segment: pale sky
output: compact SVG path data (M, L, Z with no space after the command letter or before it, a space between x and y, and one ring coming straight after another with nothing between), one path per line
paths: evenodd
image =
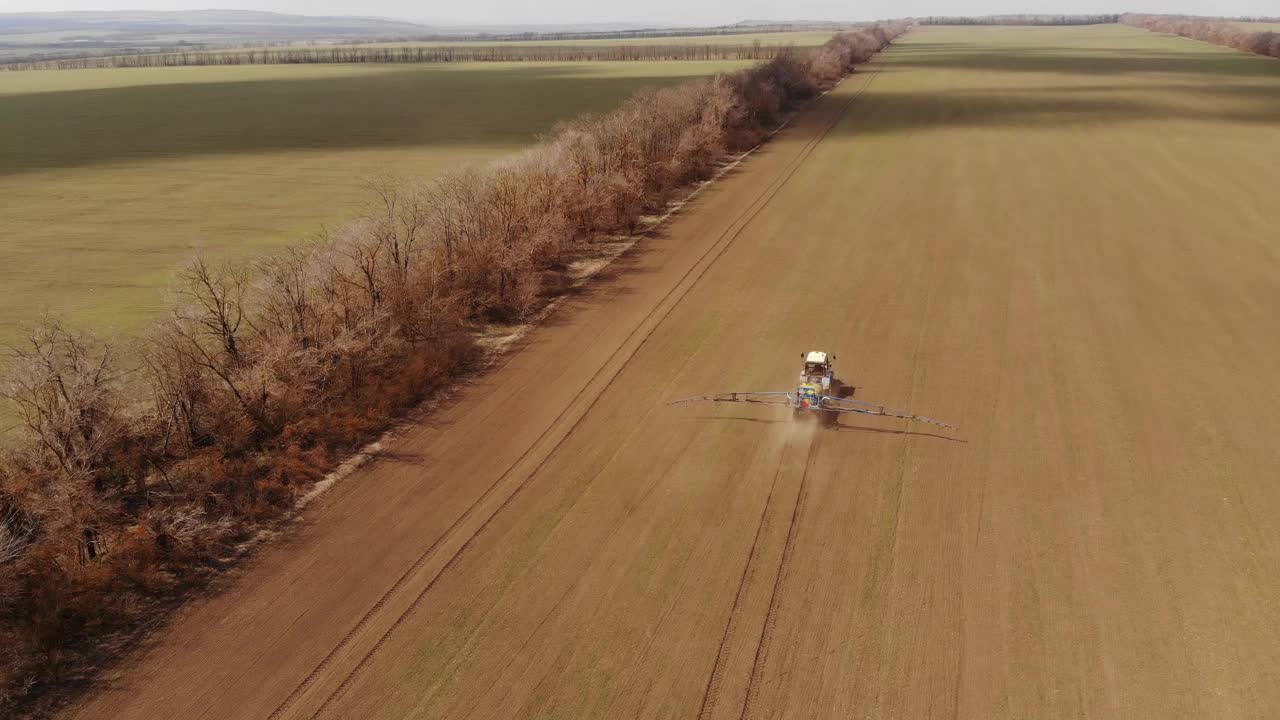
M423 2L411 0L262 0L258 2L205 0L0 0L0 12L143 9L148 10L184 10L216 8L249 9L312 15L358 15L387 17L429 23L501 24L550 23L583 23L616 21L702 25L726 24L745 19L859 20L889 17L937 15L975 15L1005 13L1084 13L1141 12L1218 15L1280 15L1280 0L1041 0L860 0L839 2L831 0L587 0L471 0L467 2Z

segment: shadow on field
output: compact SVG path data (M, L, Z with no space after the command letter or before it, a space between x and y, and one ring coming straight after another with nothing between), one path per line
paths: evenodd
M1115 83L1106 85L1006 88L896 93L868 91L859 108L834 128L833 132L855 136L871 133L889 133L925 129L995 127L1051 127L1074 124L1105 124L1162 120L1184 120L1263 125L1280 123L1280 82L1275 86L1239 84L1180 84L1172 85Z
M927 437L967 444L967 440L960 438L928 432L882 428L870 426L834 424L829 428L838 431L847 431L910 436Z
M669 85L690 78L652 74L624 76L593 75L582 69L562 65L552 66L457 68L440 65L374 66L358 70L319 65L298 67L298 79L252 79L264 66L239 68L125 69L121 73L190 71L226 73L229 82L196 82L0 95L0 176L39 170L198 156L351 149L474 145L524 147L565 117L610 109L641 87Z
M426 463L427 457L421 453L407 451L400 449L382 448L372 453L370 459L373 462L388 464L396 464L416 466L420 466Z
M1273 84L1254 82L1206 82L1197 83L1181 82L1161 82L1155 84L1116 82L1065 85L1054 87L1038 87L1034 86L1012 87L967 88L966 92L985 92L1006 95L1046 94L1115 93L1131 94L1138 91L1211 96L1252 101L1264 101L1276 103L1280 108L1280 81Z
M1037 45L989 47L948 43L911 43L894 47L888 66L945 70L954 69L997 73L1028 72L1052 74L1117 75L1140 73L1171 73L1219 77L1272 77L1280 81L1280 64L1271 59L1223 48L1214 48L1210 51L1182 52L1143 48L1110 49L1094 51L1079 48Z
M859 425L848 425L837 422L820 426L824 429L845 432L858 432L935 438L952 442L967 444L967 440L950 436L928 432L896 429ZM789 418L774 419L739 416L684 415L681 419L744 422L758 424L788 424L802 421Z
M457 68L441 65L347 67L299 66L297 79L253 79L265 66L237 68L134 69L122 73L168 73L178 78L183 70L225 74L229 82L192 82L0 95L0 177L38 170L202 156L403 147L523 147L565 116L609 109L639 88L683 82L687 76L601 76L568 64ZM924 69L1093 76L1107 79L1117 94L1127 91L1121 78L1135 73L1160 73L1159 79L1182 82L1176 86L1136 79L1131 90L1182 90L1259 101L1257 108L1187 110L1121 97L1071 97L1074 87L1045 87L1029 99L1025 89L938 92L922 91L909 95L878 92L874 85L837 131L884 132L905 128L1002 124L1053 124L1065 117L1086 121L1148 119L1154 115L1240 122L1276 122L1280 117L1280 62L1229 50L1184 53L1143 48L1093 51L1054 46L983 46L975 44L922 42L897 45L877 70L890 74Z
M788 419L774 419L756 418L741 416L716 416L691 415L687 416L681 416L685 419L728 421L746 422L760 424L772 424L789 423L795 421Z

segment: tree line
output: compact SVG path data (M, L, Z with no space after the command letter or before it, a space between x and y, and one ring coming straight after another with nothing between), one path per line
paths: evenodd
M83 660L165 612L166 601L202 582L235 555L232 548L284 513L329 469L481 359L474 337L485 323L521 320L564 286L568 262L594 240L634 232L645 214L656 213L716 171L726 158L763 140L798 104L831 86L907 29L899 22L836 35L820 49L787 50L749 69L661 89L642 90L611 112L564 121L540 144L497 163L417 183L382 177L368 182L369 201L357 220L248 264L195 260L177 276L168 315L135 340L116 344L47 319L31 328L13 352L0 388L22 423L0 451L0 695L0 715L25 707L88 665Z
M1115 24L1120 16L1115 14L1079 15L1013 14L973 16L933 16L917 19L917 23L923 25L1009 25L1026 26Z
M784 23L765 25L742 25L673 29L656 28L607 31L570 31L556 32L536 31L503 33L497 32L482 32L470 34L440 33L422 35L349 40L347 44L436 41L441 42L461 42L490 41L499 42L522 41L544 41L677 38L682 37L728 36L734 35L818 31L840 31L851 30L870 23L857 24L833 23Z
M316 46L280 48L250 48L220 51L193 50L33 60L0 65L0 69L13 71L79 69L296 64L376 63L527 62L666 61L671 60L766 60L790 48L792 44L756 42L739 44L719 44L551 45L426 45L389 47L368 45Z
M1178 16L1127 14L1121 17L1122 23L1155 32L1170 34L1211 43L1274 58L1280 58L1280 33L1264 30L1251 30L1232 23L1255 21L1250 19L1233 19L1229 20L1191 16Z

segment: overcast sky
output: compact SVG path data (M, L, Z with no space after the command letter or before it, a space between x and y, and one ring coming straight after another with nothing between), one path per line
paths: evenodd
M156 10L187 10L213 7L262 10L313 15L372 15L432 23L582 23L612 21L694 24L724 24L746 19L773 19L856 20L889 17L936 15L973 15L999 13L1101 13L1125 11L1225 15L1280 15L1280 0L1047 0L851 0L843 2L828 0L553 0L485 0L425 2L418 0L271 0L219 2L215 0L0 0L0 12L143 9Z

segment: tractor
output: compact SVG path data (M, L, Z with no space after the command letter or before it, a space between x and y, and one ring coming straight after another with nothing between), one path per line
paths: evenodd
M957 429L953 425L931 418L848 397L844 391L854 389L842 384L834 375L833 363L836 357L823 351L812 351L800 354L804 362L795 391L760 391L734 392L697 396L673 401L667 404L677 404L703 401L745 403L790 407L793 418L800 419L814 413L827 424L833 425L840 413L853 413L905 419L951 429Z

